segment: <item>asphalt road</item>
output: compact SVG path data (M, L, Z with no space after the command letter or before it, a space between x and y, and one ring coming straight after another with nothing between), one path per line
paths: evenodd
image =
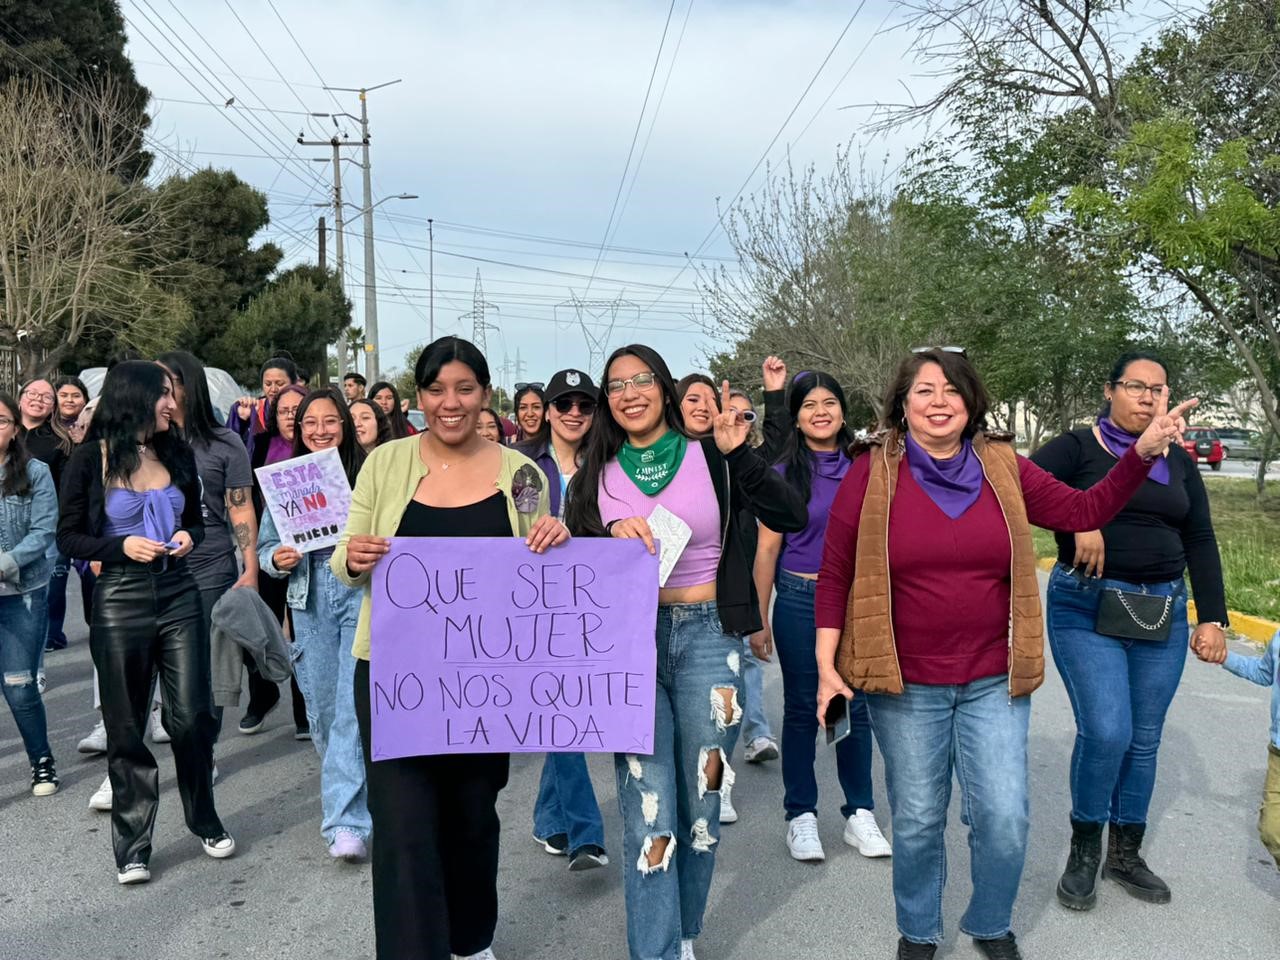
M69 649L49 655L47 706L62 788L52 799L33 799L28 790L29 769L8 710L0 712L0 958L150 960L362 958L372 955L369 867L331 863L319 834L318 761L310 744L295 742L286 707L273 712L263 733L249 738L234 732L238 713L228 710L228 734L218 752L220 813L240 846L234 859L207 859L183 826L168 748L159 748L162 790L151 884L124 889L115 883L107 815L89 811L86 801L105 775L104 760L77 755L74 746L92 725L91 668L84 625L68 623ZM1280 873L1256 837L1255 820L1266 757L1268 692L1190 658L1166 731L1146 853L1175 892L1171 906L1145 905L1103 881L1098 907L1083 915L1059 907L1052 892L1065 857L1068 837L1066 775L1074 727L1062 685L1054 672L1035 699L1031 732L1032 827L1030 852L1013 923L1027 959L1146 960L1220 957L1274 959L1280 951ZM736 761L739 822L724 829L704 933L697 946L700 960L890 958L896 941L889 861L868 861L842 843L833 762L820 752L821 834L829 858L821 865L799 864L786 855L778 764L755 767ZM547 856L530 838L530 818L541 758L516 756L500 806L504 834L500 884L502 911L494 949L500 960L620 960L626 956L621 870L634 869L615 860L606 869L570 875L564 859ZM949 836L950 880L945 899L947 937L939 957L977 957L976 949L955 930L969 892L967 845L954 802ZM612 853L621 843L610 757L590 761ZM766 696L771 717L781 715L781 682L775 665L768 673ZM879 770L877 798L883 824L889 819Z

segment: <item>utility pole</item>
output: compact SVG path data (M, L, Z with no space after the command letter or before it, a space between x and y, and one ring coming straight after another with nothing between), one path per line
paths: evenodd
M326 225L324 216L318 217L317 231L318 253L318 265L323 270L327 267L326 256Z
M482 354L486 354L486 332L491 329L495 331L499 329L497 325L487 321L486 314L488 309L499 310L497 306L490 303L484 299L479 268L476 272L476 282L473 297L473 311L459 318L464 321L470 319L473 325L472 341Z
M373 212L374 205L371 182L370 137L368 124L367 93L402 82L398 79L370 87L354 88L325 87L328 91L357 92L362 110L359 119L361 126L362 164L364 205L364 290L365 336L372 349L366 353L366 375L371 383L380 378L380 344L377 313Z
M327 249L326 222L324 216L319 216L317 224L317 263L323 272L327 267ZM329 373L328 369L329 359L328 345L325 345L323 352L323 361L315 372L317 386L322 387L329 385Z
M433 227L433 219L428 217L429 239L429 343L435 341L434 332L434 250Z
M301 133L297 139L298 144L306 146L332 146L333 185L333 203L335 222L335 264L341 290L345 296L344 223L341 168L341 147L356 145L346 140L340 140L336 135L327 141L312 141L304 140ZM340 379L349 370L354 370L356 357L352 356L349 364L347 357L347 347L344 335L340 335L336 344ZM323 159L316 162L328 162Z

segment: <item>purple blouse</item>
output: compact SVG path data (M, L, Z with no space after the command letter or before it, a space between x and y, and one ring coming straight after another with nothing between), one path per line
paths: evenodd
M178 487L171 485L163 488L141 491L113 487L107 491L105 503L106 518L104 536L142 536L164 543L170 542L179 525L186 499Z
M850 468L851 462L843 451L811 452L812 464L811 491L808 506L808 524L800 533L785 534L779 560L779 568L793 573L817 574L821 566L825 533L830 509L841 481ZM778 464L773 468L785 476L786 464Z

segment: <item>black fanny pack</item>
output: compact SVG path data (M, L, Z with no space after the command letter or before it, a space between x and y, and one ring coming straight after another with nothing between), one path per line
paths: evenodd
M1159 642L1167 641L1170 635L1174 597L1127 591L1108 587L1101 592L1094 630L1101 635L1118 638Z

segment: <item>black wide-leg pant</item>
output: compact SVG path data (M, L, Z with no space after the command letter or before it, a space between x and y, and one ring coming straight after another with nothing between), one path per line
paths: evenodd
M104 564L95 592L90 635L91 654L99 675L102 715L106 727L108 771L113 791L112 834L117 867L150 861L152 836L158 805L158 771L155 758L143 741L151 706L152 675L157 675L162 689L162 723L171 736L178 786L188 828L199 838L214 838L224 831L214 806L212 783L212 746L216 728L212 705L209 630L202 611L199 588L183 560L162 560L150 565L128 561Z
M368 660L357 660L354 684L354 696L367 773L368 802L373 825L371 854L377 960L449 960L451 954L468 957L492 945L498 914L497 879L500 825L495 800L508 781L510 754L441 755L372 761Z

